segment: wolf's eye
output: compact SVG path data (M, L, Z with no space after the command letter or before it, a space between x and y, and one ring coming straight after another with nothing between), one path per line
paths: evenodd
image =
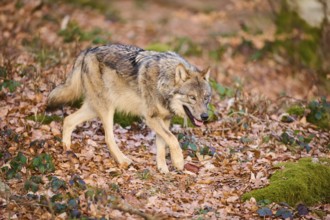
M189 98L190 99L194 101L196 101L196 97L192 95L190 95Z
M208 101L209 99L209 97L207 95L205 98L204 96L204 101Z

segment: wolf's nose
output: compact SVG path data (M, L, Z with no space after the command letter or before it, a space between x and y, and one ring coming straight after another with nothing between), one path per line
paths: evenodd
M206 113L202 113L201 116L200 116L203 121L206 121L208 119L209 115Z

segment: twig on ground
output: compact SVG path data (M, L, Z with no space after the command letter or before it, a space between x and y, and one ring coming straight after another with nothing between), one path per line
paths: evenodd
M112 208L121 211L136 215L140 216L147 220L157 220L162 218L155 216L154 216L141 211L137 209L125 202L121 200L120 202L117 198L113 203L112 201Z

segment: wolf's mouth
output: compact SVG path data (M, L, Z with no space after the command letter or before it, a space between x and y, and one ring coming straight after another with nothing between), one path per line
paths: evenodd
M183 107L187 116L188 116L193 125L198 126L196 127L201 127L203 124L203 122L195 118L190 111L189 108L184 105L183 106Z

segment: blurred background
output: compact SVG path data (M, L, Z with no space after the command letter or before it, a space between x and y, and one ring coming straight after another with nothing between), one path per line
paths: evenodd
M329 97L330 84L329 57L330 45L329 10L330 0L283 0L279 1L263 0L248 0L244 1L226 0L113 0L2 0L0 4L0 58L1 66L10 66L21 65L20 73L31 74L38 72L40 77L51 77L55 74L64 76L78 52L90 46L111 43L133 44L147 49L159 51L174 50L199 67L211 66L213 79L220 83L223 95L242 86L247 93L262 95L273 100L281 96L288 96L308 100L323 96Z

